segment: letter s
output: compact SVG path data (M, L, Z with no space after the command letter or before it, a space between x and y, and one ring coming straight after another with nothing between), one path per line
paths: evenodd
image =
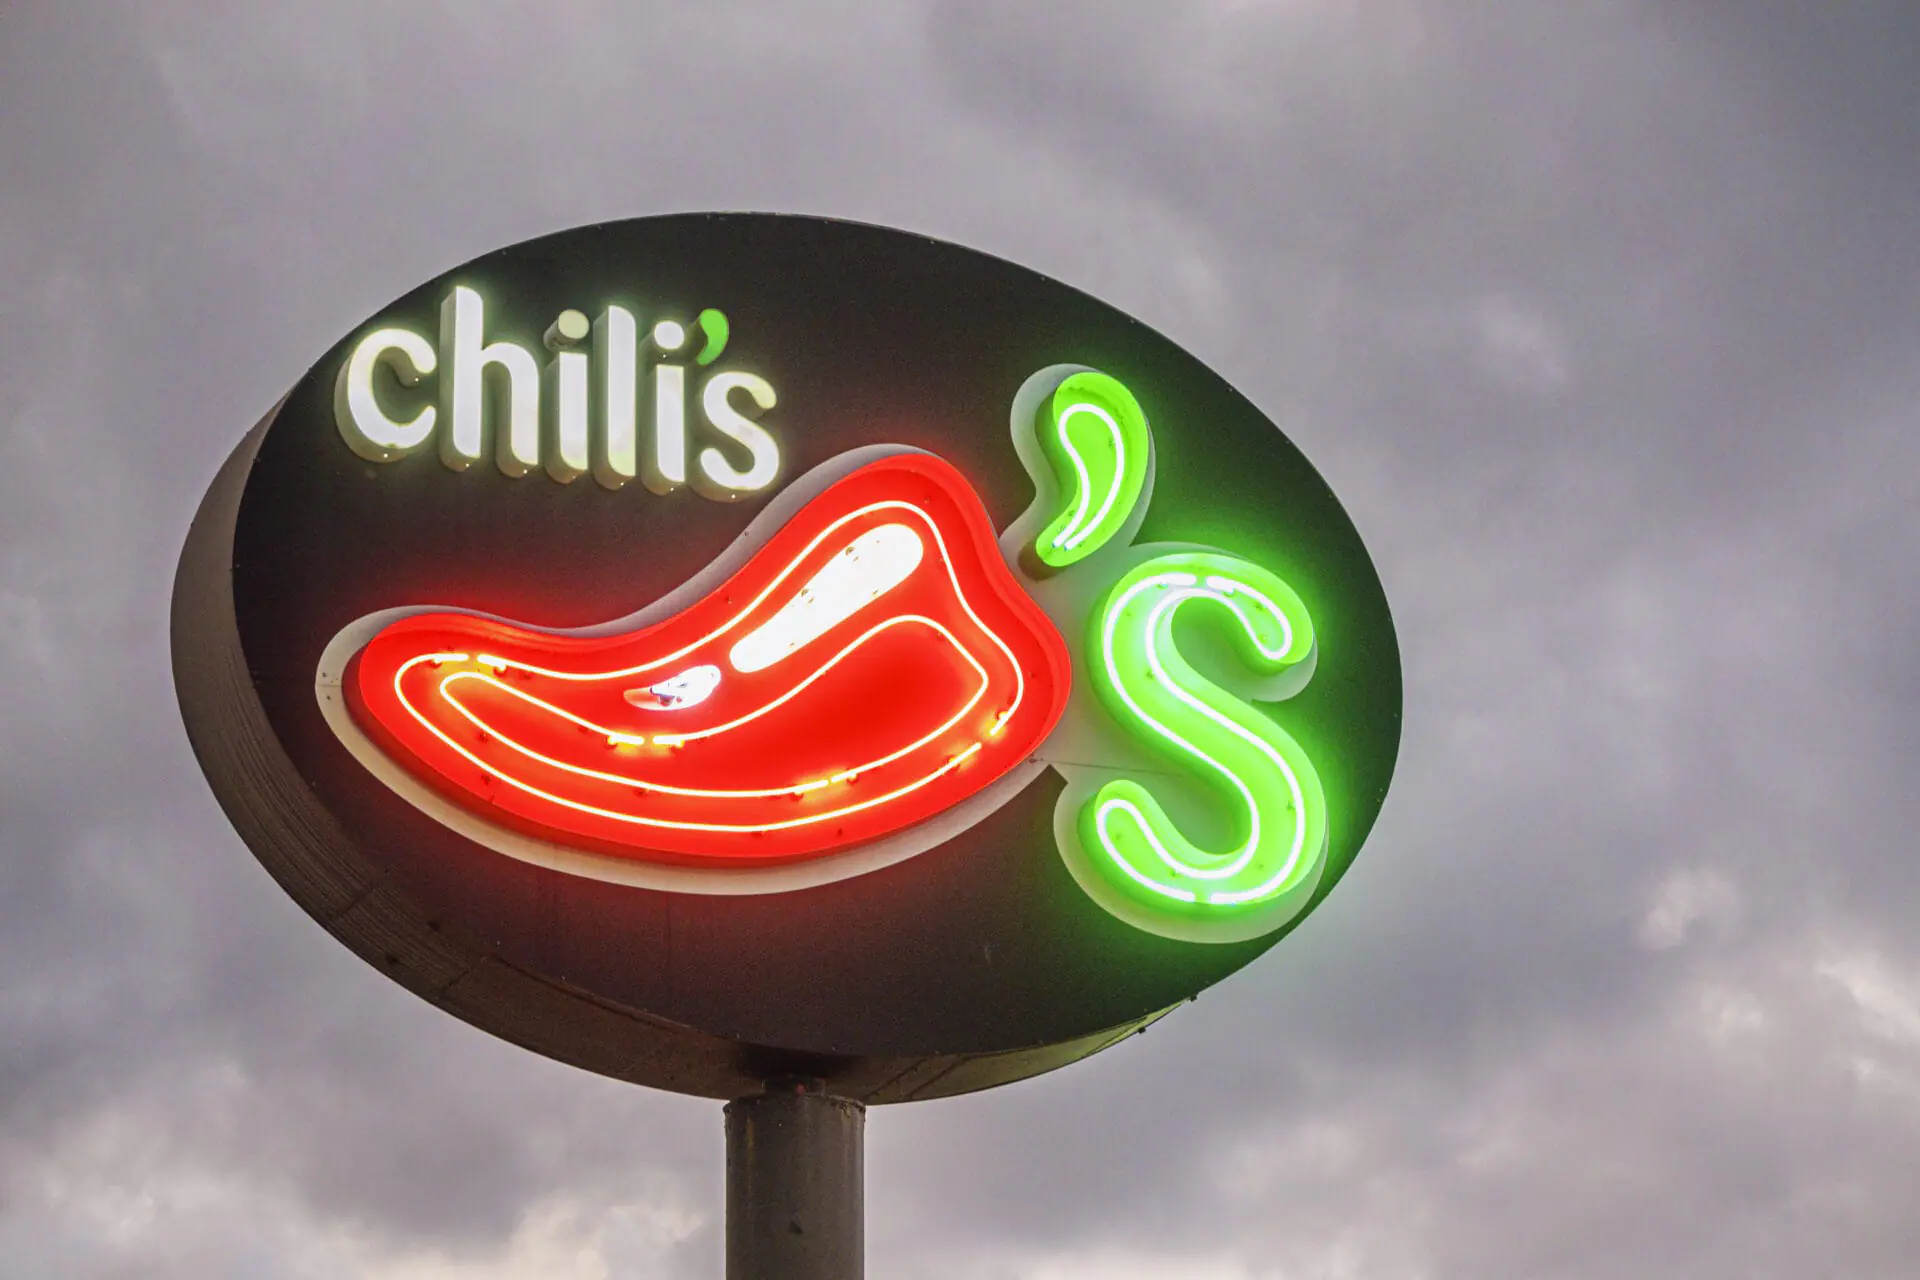
M1234 816L1234 846L1221 853L1203 849L1185 836L1145 784L1125 776L1109 780L1079 805L1074 831L1085 859L1111 886L1152 916L1186 920L1173 935L1221 942L1256 936L1278 927L1304 907L1321 870L1327 845L1327 806L1317 771L1298 742L1264 713L1194 670L1173 639L1175 614L1189 608L1226 631L1236 659L1255 676L1263 701L1292 695L1310 676L1317 649L1311 618L1297 594L1272 572L1217 551L1183 550L1157 556L1131 569L1110 589L1092 616L1088 666L1099 701L1130 737L1199 776Z
M702 405L710 425L746 449L752 462L744 472L734 467L717 448L703 448L698 459L699 472L694 483L705 493L725 501L767 488L778 475L780 460L778 442L763 427L731 404L728 397L736 389L747 391L757 413L772 409L777 401L773 388L764 378L748 373L724 372L712 375L702 393Z

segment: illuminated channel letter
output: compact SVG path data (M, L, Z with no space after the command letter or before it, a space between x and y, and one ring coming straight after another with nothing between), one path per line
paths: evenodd
M1092 677L1099 700L1129 734L1200 777L1236 818L1231 846L1219 852L1201 848L1183 834L1146 785L1126 777L1105 783L1078 812L1078 837L1096 867L1119 891L1160 912L1215 917L1251 911L1315 879L1327 842L1327 807L1318 774L1298 742L1259 710L1195 672L1174 641L1175 613L1188 609L1227 632L1239 662L1262 678L1309 671L1316 640L1306 607L1284 581L1258 566L1216 551L1180 551L1159 556L1130 570L1112 587L1091 620Z
M745 470L736 469L717 448L704 448L699 455L699 487L710 496L731 499L767 488L779 473L780 455L777 442L762 426L733 406L729 397L734 390L745 391L757 413L772 409L776 403L775 391L765 379L749 373L723 372L709 378L702 392L702 405L706 418L716 430L746 449L750 462Z
M595 479L605 488L617 490L637 476L637 323L633 313L619 306L609 306L594 326L594 361L602 376L602 390L599 405L600 432L594 467Z
M1072 674L1065 640L1011 574L981 501L958 471L931 455L905 451L876 458L826 485L771 533L739 568L669 618L560 633L457 612L425 611L380 622L343 679L347 715L393 768L379 776L411 799L401 779L416 781L466 817L559 847L657 864L736 868L804 860L857 846L946 812L1031 759L1063 711Z
M429 404L404 423L389 416L381 406L374 385L375 369L385 366L403 388L415 386L438 367L436 353L426 338L400 328L384 328L367 335L354 349L335 382L335 421L345 442L359 456L375 462L390 462L420 447L430 438L437 418L437 410Z
M687 479L687 449L685 367L662 360L655 364L653 372L655 395L652 448L644 474L645 487L656 493L667 494L684 485ZM663 356L673 355L686 343L685 327L673 320L662 320L654 326L651 336L654 347Z
M441 306L441 346L449 369L442 379L448 428L441 437L441 458L450 467L461 471L481 458L489 399L487 373L494 369L507 378L505 423L494 415L497 466L508 476L523 476L539 466L541 393L539 367L529 350L506 340L484 342L485 306L479 294L470 288L456 287Z
M1151 437L1144 413L1124 384L1105 374L1087 370L1067 377L1040 409L1035 434L1059 484L1065 507L1041 532L1034 550L1042 563L1056 570L1068 567L1100 548L1123 526L1139 498L1147 473Z
M589 465L589 355L574 348L590 334L590 323L582 311L563 310L546 334L546 345L556 353L551 365L554 400L554 438L546 459L546 470L553 479L566 484L586 472Z

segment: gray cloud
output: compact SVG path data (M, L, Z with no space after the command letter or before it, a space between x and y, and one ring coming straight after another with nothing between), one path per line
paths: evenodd
M1012 257L1110 298L1202 354L1286 426L1348 501L1387 578L1408 664L1408 734L1394 794L1354 875L1294 939L1150 1033L1072 1070L986 1095L876 1112L869 1126L873 1273L966 1278L1909 1275L1915 1150L1920 1150L1920 880L1914 870L1920 452L1913 13L1904 5L1476 6L1321 0L1161 5L979 3L653 6L18 6L0 26L0 944L0 1273L49 1276L482 1277L718 1274L719 1115L712 1105L621 1088L494 1043L369 974L284 900L224 825L185 749L166 672L165 605L173 558L203 484L239 435L337 334L414 282L498 244L593 219L705 206L826 212L917 228Z

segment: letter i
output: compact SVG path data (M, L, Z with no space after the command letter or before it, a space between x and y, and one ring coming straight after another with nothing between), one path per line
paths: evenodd
M545 449L545 467L551 478L567 484L588 470L589 461L589 355L578 347L588 336L591 328L585 313L570 309L563 311L545 334L545 346L554 353L546 383L551 389L547 408L552 430Z
M655 397L652 445L644 470L644 483L649 490L659 494L669 493L685 484L687 479L687 441L685 368L665 360L686 344L687 334L684 326L674 320L662 320L654 326L651 334L653 346L663 359L654 366L653 375Z
M593 466L595 478L606 489L617 490L637 476L637 324L633 313L619 306L609 306L594 326L594 365L600 372L602 387L596 408L599 427Z

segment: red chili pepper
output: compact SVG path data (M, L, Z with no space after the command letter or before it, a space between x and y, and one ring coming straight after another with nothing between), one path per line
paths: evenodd
M1028 757L1058 721L1070 688L1070 659L1062 636L1007 569L981 501L954 467L927 453L899 453L862 466L816 495L722 585L673 617L617 636L554 632L451 612L417 613L386 626L358 653L344 681L353 718L396 762L444 795L492 820L546 840L649 861L730 867L796 861L839 850L911 826L961 802Z

